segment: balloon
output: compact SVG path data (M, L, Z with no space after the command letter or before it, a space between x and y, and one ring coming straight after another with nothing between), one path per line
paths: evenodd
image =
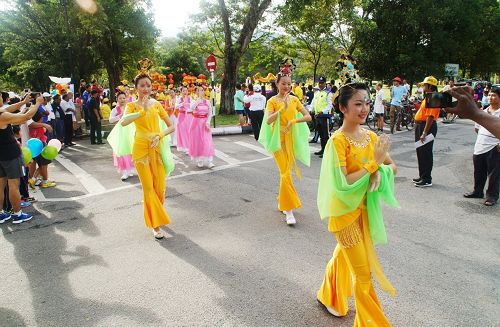
M59 152L62 146L61 142L57 139L53 139L49 141L47 145L50 146L54 146L57 150Z
M43 148L43 142L36 138L32 138L28 140L26 144L27 147L30 151L33 158L37 157L42 152Z
M56 91L55 89L51 91L51 95L54 96L57 94L57 89Z
M62 89L62 85L61 84L57 84L56 86L56 90L61 90Z
M54 160L56 157L58 153L58 151L56 147L48 145L48 146L45 147L41 153L42 157L48 160Z
M21 149L23 157L24 163L26 165L32 161L32 155L30 149L25 146L24 145Z

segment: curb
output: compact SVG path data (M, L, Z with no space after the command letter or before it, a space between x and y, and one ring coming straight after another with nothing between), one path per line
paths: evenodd
M243 134L247 134L252 133L252 127L250 126L225 126L223 127L219 127L211 128L212 134L213 136L234 135Z

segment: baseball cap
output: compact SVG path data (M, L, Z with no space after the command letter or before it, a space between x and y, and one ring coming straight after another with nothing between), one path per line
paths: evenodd
M257 84L258 85L254 85L254 87L253 87L255 92L261 92L261 86Z
M402 83L402 82L401 78L397 76L398 77L393 78L392 82L393 81L396 81L400 83Z
M44 98L51 97L51 94L47 93L49 92L44 92L42 95Z
M326 78L324 76L320 76L318 81L320 82L318 83L325 83L326 82Z

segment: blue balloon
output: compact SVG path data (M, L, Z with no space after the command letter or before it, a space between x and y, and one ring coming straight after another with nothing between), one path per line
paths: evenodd
M42 141L36 138L32 138L27 141L26 145L30 151L32 155L33 159L34 158L40 155L44 147Z

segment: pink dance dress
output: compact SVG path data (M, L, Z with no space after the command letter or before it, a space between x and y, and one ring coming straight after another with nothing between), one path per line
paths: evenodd
M189 130L190 139L189 140L189 154L192 159L199 164L204 163L212 163L215 152L211 130L207 123L209 120L211 107L207 100L204 100L193 108L193 118Z
M177 120L176 139L177 137L177 150L183 152L188 153L189 145L189 140L190 136L189 134L189 130L193 116L187 111L190 109L191 101L191 97L188 96L187 98L181 97L178 105L179 113Z

